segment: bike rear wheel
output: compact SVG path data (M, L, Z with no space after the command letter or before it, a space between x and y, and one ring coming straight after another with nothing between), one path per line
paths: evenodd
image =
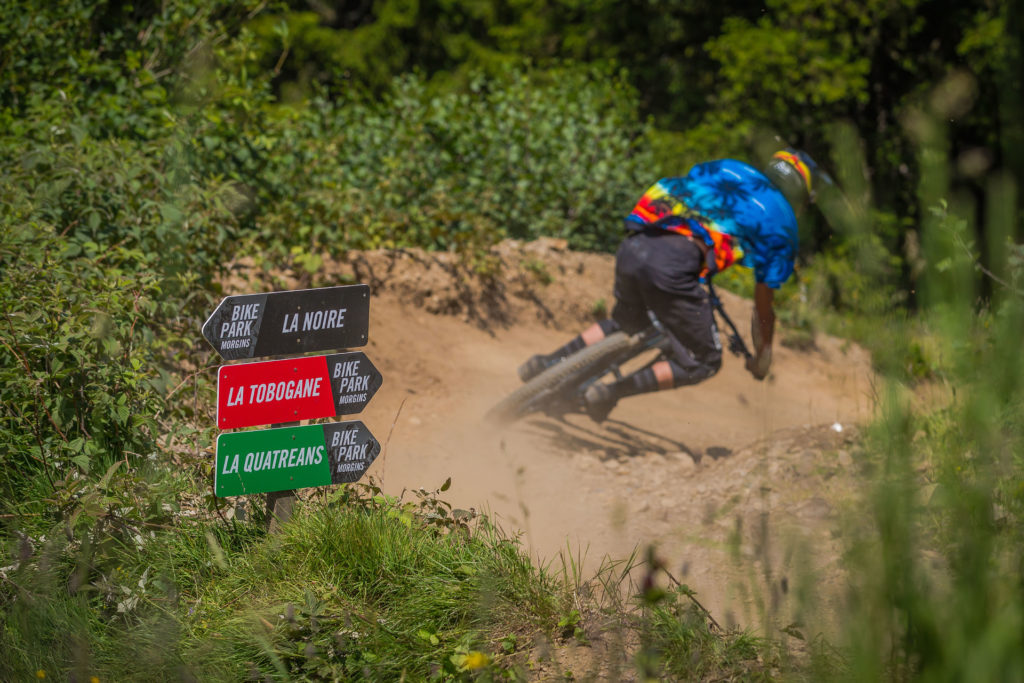
M558 395L566 388L578 384L595 373L599 368L632 348L638 347L643 343L638 336L631 336L622 331L618 331L560 361L518 388L488 411L484 419L496 423L509 423L538 408L534 407L536 400L545 395Z

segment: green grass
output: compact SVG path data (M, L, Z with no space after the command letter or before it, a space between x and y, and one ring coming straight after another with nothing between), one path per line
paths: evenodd
M115 680L243 680L249 678L332 680L458 680L470 678L524 680L542 652L569 641L587 642L586 633L640 643L635 663L624 651L612 653L610 665L665 675L746 669L756 665L758 643L743 633L721 633L681 593L665 593L652 600L597 602L597 594L628 595L626 572L584 580L572 565L553 571L534 566L519 544L485 519L430 526L414 506L380 496L349 495L351 490L331 503L306 503L278 535L267 536L259 523L181 520L173 528L140 534L104 529L102 534L69 538L59 527L26 542L7 535L9 553L0 589L0 680L30 680L41 671L52 678Z
M201 680L239 680L255 670L262 675L360 676L366 668L376 679L425 678L434 670L453 669L449 658L462 648L492 652L496 642L514 632L531 632L556 619L567 592L531 565L516 543L482 521L471 534L417 528L382 509L354 509L340 506L306 510L277 536L266 538L249 526L186 525L136 544L120 542L104 558L79 545L52 541L24 567L13 572L6 583L23 588L5 592L2 680L22 680L40 670L66 673L70 661L102 680L167 680L187 671ZM87 579L75 593L64 588L77 560L86 564Z

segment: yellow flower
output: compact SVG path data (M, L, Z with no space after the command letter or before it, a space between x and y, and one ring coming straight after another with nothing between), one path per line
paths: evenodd
M477 651L472 651L467 655L463 666L468 670L480 669L487 666L490 662L490 657L484 653Z
M89 678L89 683L100 683L100 681L98 677L97 676L93 676Z
M46 677L46 671L41 669L36 671L36 677L39 679L45 679Z

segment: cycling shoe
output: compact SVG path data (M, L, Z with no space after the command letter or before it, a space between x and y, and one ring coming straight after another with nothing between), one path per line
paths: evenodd
M584 409L588 416L595 422L599 423L604 421L617 403L617 399L609 384L595 383L586 389L583 399L584 403Z
M518 368L517 372L522 382L527 382L535 377L549 367L550 363L547 357L540 354L531 357Z

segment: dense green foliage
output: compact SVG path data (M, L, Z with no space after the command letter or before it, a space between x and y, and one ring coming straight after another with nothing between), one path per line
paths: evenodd
M314 253L355 248L418 246L465 251L487 246L502 236L533 238L543 235L564 236L577 248L609 248L616 236L607 228L621 205L627 202L651 157L639 146L644 129L630 105L631 89L602 71L562 69L536 74L514 71L501 78L475 80L468 92L431 96L417 76L398 78L391 94L379 100L362 99L333 103L319 98L306 110L290 114L287 121L267 127L263 135L274 152L261 178L277 179L278 187L268 188L267 208L257 225L261 248L303 244Z
M688 137L705 140L705 151L741 151L745 133L755 126L768 128L815 151L828 152L826 130L836 119L851 118L860 136L870 142L874 186L886 206L894 191L913 191L912 177L899 176L899 165L912 162L906 137L898 130L901 112L951 70L966 69L974 78L980 102L973 112L960 111L954 137L958 152L981 144L992 155L1000 155L999 127L1014 123L999 107L1015 95L1001 90L1019 76L1013 64L1014 28L1022 20L1010 4L981 1L955 5L925 0L868 3L827 0L770 0L761 4L688 0L577 3L569 0L410 2L399 0L373 3L307 2L297 0L252 22L264 68L274 68L276 86L297 85L300 91L317 82L339 87L388 88L391 76L419 67L446 85L455 73L462 82L471 68L492 68L524 56L541 63L553 59L617 63L628 69L646 111L656 116L663 128L684 131Z
M688 0L616 2L605 0L578 2L571 0L484 1L469 0L409 2L404 0L352 3L329 2L309 3L300 0L266 13L250 23L258 37L261 65L275 74L275 84L286 97L302 96L315 82L337 87L366 88L378 92L389 88L392 75L421 68L442 88L469 82L475 69L494 74L523 57L542 64L557 59L593 63L618 63L629 68L645 109L667 122L693 124L700 118L715 80L716 63L701 45L721 30L725 17L755 19L762 13L759 3Z

